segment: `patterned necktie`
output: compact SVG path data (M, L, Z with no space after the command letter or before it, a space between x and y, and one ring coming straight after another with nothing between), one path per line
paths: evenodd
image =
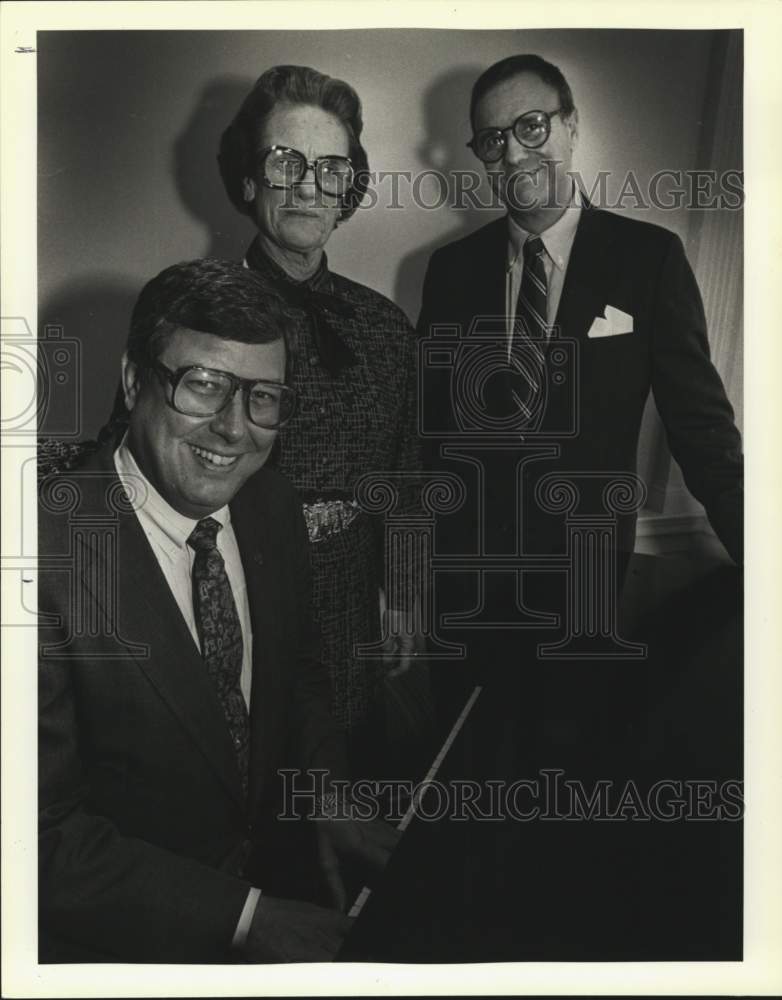
M249 756L249 718L240 683L243 654L243 640L240 622L223 558L216 544L216 536L222 526L214 518L208 517L199 521L188 539L188 544L195 552L192 574L194 611L203 659L222 706L236 753L244 792L247 793Z
M544 349L548 334L547 315L547 282L544 261L545 250L541 237L529 235L523 246L524 267L517 303L510 359L515 372L512 393L516 403L527 420L532 419L544 401L542 396L544 384Z

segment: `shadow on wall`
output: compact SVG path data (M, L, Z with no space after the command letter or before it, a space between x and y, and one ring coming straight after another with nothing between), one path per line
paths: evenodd
M253 225L232 206L223 186L218 167L217 157L221 135L235 115L254 82L253 78L225 76L216 78L205 86L195 103L186 124L174 143L172 168L181 201L191 216L206 227L208 243L204 256L241 260L254 234Z
M68 283L42 303L39 315L39 357L44 354L55 360L62 356L64 363L44 366L51 374L46 407L39 415L39 435L75 439L93 439L109 417L120 376L120 361L126 342L132 310L140 289L135 283L114 273L97 272ZM62 354L56 345L58 340L62 343ZM88 359L85 350L91 351Z
M151 272L137 283L116 273L94 272L62 286L40 305L39 337L50 342L59 336L70 343L68 365L78 368L66 381L48 387L48 404L38 423L40 436L93 439L109 417L119 382L120 360L126 341L132 308L144 282L155 275ZM216 162L220 136L254 82L248 78L225 78L213 81L202 90L183 129L173 143L172 168L181 201L188 213L206 227L207 249L200 241L180 257L211 256L240 260L252 237L252 227L231 205L224 191Z
M94 438L110 414L118 382L120 358L125 344L132 308L142 284L114 272L95 272L65 284L40 304L39 336L46 340L46 327L62 327L61 337L78 343L69 363L79 367L72 380L50 387L49 404L38 429L41 435ZM241 259L254 234L254 226L232 207L223 187L216 161L220 137L255 81L249 77L220 76L207 84L197 97L179 135L172 142L171 165L178 194L185 211L205 228L206 244L194 245L190 254ZM447 184L448 202L436 211L452 216L453 229L415 247L417 228L411 225L411 251L399 262L393 297L414 321L420 309L420 293L429 257L437 247L466 235L496 215L470 204L470 198L459 199L459 172L474 171L482 178L482 167L464 145L470 133L468 115L470 90L481 69L465 67L447 72L436 80L423 95L425 133L417 150L418 170L440 171ZM485 181L480 190L480 201L487 201ZM410 206L410 214L427 211Z
M465 236L496 217L498 212L479 205L488 203L488 189L482 165L465 145L471 134L469 119L470 94L473 84L485 67L475 66L450 70L435 80L423 96L425 133L417 151L421 170L433 170L441 174L447 183L448 204L434 210L440 213L448 213L453 221L453 229L411 251L399 263L393 298L415 323L420 310L421 294L424 277L430 256L439 247ZM480 188L471 198L466 192L465 173L473 174L480 183Z

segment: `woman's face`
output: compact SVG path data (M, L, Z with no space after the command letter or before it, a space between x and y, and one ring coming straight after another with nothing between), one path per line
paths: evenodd
M300 184L290 189L272 189L263 184L263 170L246 185L246 192L255 194L251 213L261 233L284 251L303 253L315 251L326 245L340 214L340 203L337 197L325 194L316 187L313 171L309 170ZM259 149L279 145L293 148L304 154L309 162L326 155L348 156L349 145L347 132L339 120L318 106L279 104L266 120L259 139Z

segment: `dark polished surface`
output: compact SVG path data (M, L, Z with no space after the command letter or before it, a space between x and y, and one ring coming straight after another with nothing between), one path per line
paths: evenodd
M624 594L624 618L634 637L649 643L649 655L643 662L549 662L532 670L495 669L486 677L483 690L438 773L438 781L537 781L537 798L527 785L516 797L517 813L492 822L468 816L465 821L414 819L380 883L369 899L341 953L340 960L402 962L736 960L741 957L742 911L742 823L713 817L713 805L722 803L730 817L740 812L724 783L742 780L741 575L731 565L635 555L631 562ZM608 782L608 820L543 818L543 814L566 813L572 800L565 781L579 781L588 796L598 781ZM645 818L654 784L663 780L682 783L688 818ZM667 785L659 801L663 810L670 806L673 793ZM439 811L435 792L423 804L433 815ZM538 804L536 818L518 818ZM485 796L475 808L492 811ZM698 788L702 803L692 802Z

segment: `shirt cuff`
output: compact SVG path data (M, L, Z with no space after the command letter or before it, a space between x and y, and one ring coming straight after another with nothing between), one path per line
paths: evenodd
M261 892L258 888L252 887L249 891L242 911L240 915L232 941L231 946L233 950L239 950L243 948L246 942L247 938Z

